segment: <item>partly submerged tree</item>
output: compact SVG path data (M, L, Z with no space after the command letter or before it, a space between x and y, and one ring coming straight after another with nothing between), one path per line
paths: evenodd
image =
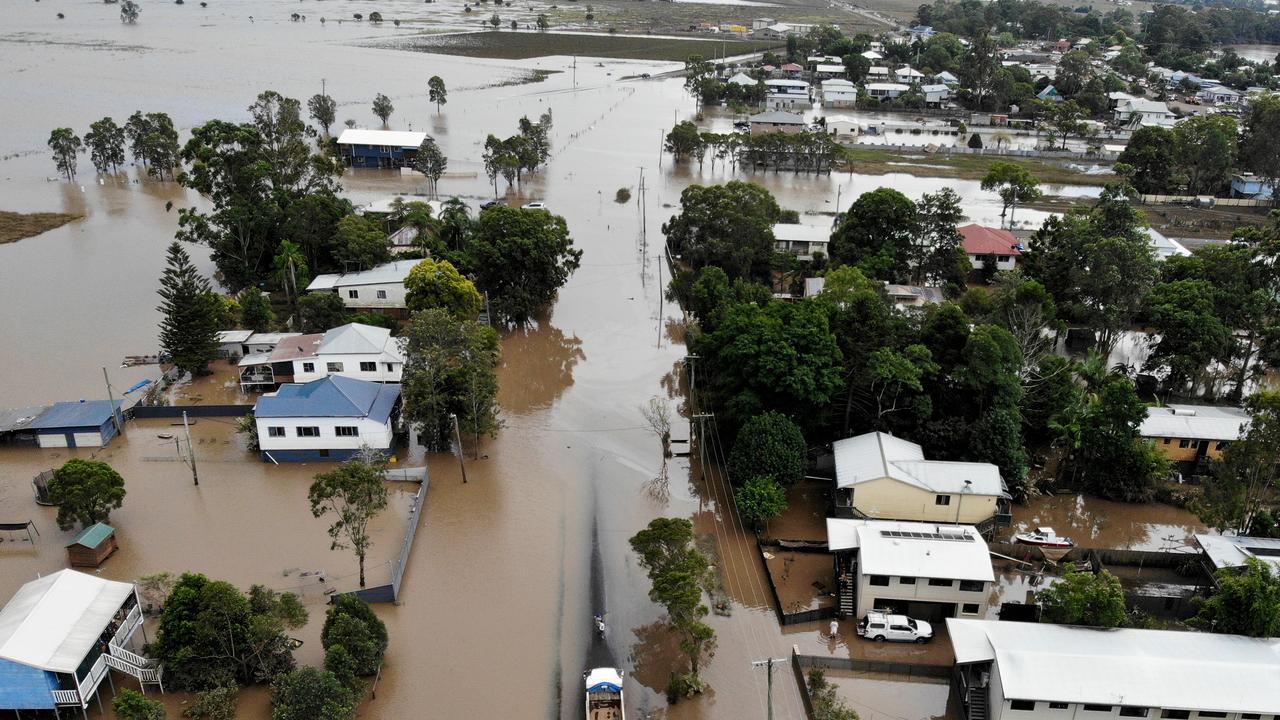
M140 14L140 6L133 0L121 0L120 16L122 23L133 24L137 22Z
M379 118L382 122L384 127L386 126L389 118L394 113L394 106L389 97L379 92L375 97L372 106L373 114Z
M336 598L327 611L321 635L321 642L327 654L337 648L342 648L350 655L352 672L358 676L371 676L377 673L389 642L385 625L366 602L352 595L341 595Z
M158 308L162 316L159 335L161 350L180 370L196 375L207 374L209 363L218 355L218 309L219 297L212 292L208 280L198 273L186 251L178 241L174 241L168 248L167 266L161 279L158 293L163 300Z
M466 271L474 278L478 288L489 294L493 314L502 321L523 324L553 301L557 292L579 266L582 250L574 248L564 217L542 210L525 210L500 206L484 210L473 228L466 251Z
M1072 563L1066 563L1063 567L1063 576L1036 593L1036 598L1043 611L1045 621L1060 624L1110 628L1123 626L1127 620L1124 592L1119 579L1105 570L1096 574L1086 570L1080 570Z
M160 702L149 699L139 692L128 688L123 688L112 700L112 707L116 717L120 720L166 720L166 710Z
M756 475L747 480L742 486L735 491L735 502L739 513L744 521L752 523L756 527L786 510L788 503L785 490L773 477L766 475Z
M368 527L373 518L387 506L388 495L385 483L385 460L365 447L360 454L333 470L316 476L308 495L312 514L318 518L332 513L333 521L328 529L332 549L350 548L357 557L359 568L359 587L366 586L365 561L373 540Z
M1002 202L1001 220L1003 225L1007 213L1009 227L1013 227L1014 213L1018 205L1037 200L1041 195L1037 181L1022 164L1001 161L992 164L987 173L981 180L981 190L996 191Z
M68 181L75 179L78 162L78 154L83 150L83 141L69 128L56 128L51 134L47 143L52 152L57 170Z
M90 158L98 173L104 174L110 171L116 171L125 161L125 134L123 129L115 123L110 116L90 124L90 130L84 135L84 141L89 150Z
M351 689L346 686L329 670L311 666L306 666L283 675L277 679L272 688L272 720L349 720L355 713L359 699Z
M440 76L436 75L431 77L428 81L428 91L429 101L437 105L437 113L439 114L441 106L447 103L447 89L444 81Z
M433 451L447 450L452 443L452 419L455 414L470 436L494 433L500 426L496 397L497 387L496 369L500 352L497 332L493 328L472 320L460 320L447 309L438 307L417 311L404 331L407 340L405 365L402 384L407 418L414 426L426 447Z
M413 168L425 176L428 181L432 195L436 194L438 183L448 165L448 159L444 154L440 147L433 138L428 137L422 141L413 163Z
M325 135L329 136L330 128L336 121L336 101L331 97L325 94L317 94L308 99L308 108L310 117L323 129Z
M1273 638L1280 634L1280 577L1274 573L1271 566L1259 558L1249 557L1242 568L1222 568L1215 573L1218 589L1207 599L1202 601L1199 611L1190 621L1193 626L1212 632L1262 638Z
M751 418L738 432L728 458L729 475L735 484L742 485L752 477L763 475L785 485L795 484L803 478L807 464L807 448L803 433L798 425L785 415L777 412L765 412Z
M90 459L71 458L58 469L48 483L49 499L58 509L57 523L62 530L69 530L77 523L84 527L108 520L111 510L120 508L126 493L122 476L106 462Z

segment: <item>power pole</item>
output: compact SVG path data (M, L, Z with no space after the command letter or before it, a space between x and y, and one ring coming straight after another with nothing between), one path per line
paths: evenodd
M112 415L116 428L117 433L123 433L123 422L120 415L119 410L114 400L111 383L105 365L102 369L106 385L109 402L112 410Z
M467 478L465 468L464 453L460 435L459 422L456 413L451 413L451 417L453 425L454 433L457 446L457 450L462 476L463 484L467 484Z
M193 482L195 486L199 485L197 468L195 456L190 434L187 412L183 410L183 422L185 435L188 446L188 461L192 470Z
M781 663L786 661L782 659L768 658L769 659L758 661L752 661L751 665L755 668L764 667L767 669L768 681L768 691L767 696L768 700L767 713L768 720L773 720L772 691L773 684L772 679L772 672L775 663Z

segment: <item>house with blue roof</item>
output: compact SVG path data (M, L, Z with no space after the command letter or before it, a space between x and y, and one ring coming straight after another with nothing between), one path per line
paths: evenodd
M399 417L401 388L399 384L373 382L332 375L311 382L283 384L276 392L263 395L253 407L262 460L275 462L298 461L346 460L365 446L389 455L394 450L394 436Z
M59 402L52 405L26 426L35 433L38 446L44 448L104 447L119 431L114 415L121 405L120 401L95 400L89 401L82 400L77 402Z

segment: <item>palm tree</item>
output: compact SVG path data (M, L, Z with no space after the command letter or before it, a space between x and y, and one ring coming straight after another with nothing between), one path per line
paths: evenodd
M286 240L281 242L279 249L274 259L276 281L284 289L292 305L296 306L298 295L298 279L300 275L305 281L308 271L305 257L300 247L291 241Z

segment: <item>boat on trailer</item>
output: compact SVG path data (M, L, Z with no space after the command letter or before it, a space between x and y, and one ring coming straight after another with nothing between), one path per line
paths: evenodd
M1033 532L1024 532L1015 534L1013 539L1016 543L1049 548L1068 549L1074 547L1075 543L1071 538L1057 535L1052 527L1039 527Z
M623 672L615 668L595 668L584 673L585 689L585 712L586 720L625 720L625 714L623 696Z

